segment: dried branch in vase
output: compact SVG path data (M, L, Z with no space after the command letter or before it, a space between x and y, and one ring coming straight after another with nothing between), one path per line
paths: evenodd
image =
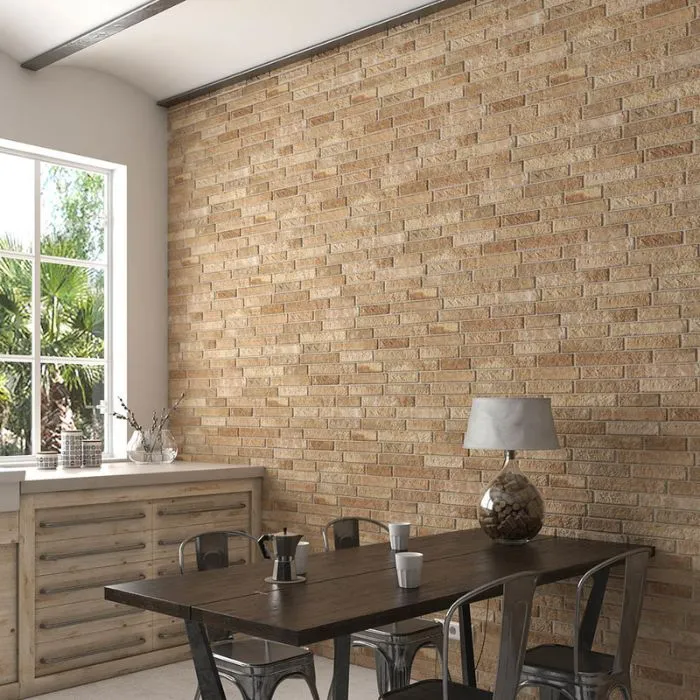
M146 430L138 421L134 413L121 398L118 398L124 413L114 412L113 416L120 420L124 420L133 428L134 432L127 448L128 457L137 463L172 461L178 452L172 437L167 428L168 422L171 416L178 408L185 396L184 391L169 409L163 409L159 416L154 410L150 427Z

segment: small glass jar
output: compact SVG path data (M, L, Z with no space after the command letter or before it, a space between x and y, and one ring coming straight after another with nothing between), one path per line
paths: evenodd
M53 451L42 451L36 453L36 463L38 469L47 470L55 470L58 466L59 456L57 452Z
M513 461L507 458L503 468L487 487L480 500L477 513L479 524L487 535L496 541L507 544L523 544L535 537L542 527L545 509L541 494L531 481L524 475Z
M170 463L175 460L178 450L174 437L168 429L157 431L134 431L127 445L127 455L130 460L138 464L147 464Z

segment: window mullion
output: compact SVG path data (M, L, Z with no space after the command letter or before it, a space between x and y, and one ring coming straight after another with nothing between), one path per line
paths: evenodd
M32 452L35 453L41 450L41 306L41 277L40 258L41 236L41 165L39 160L35 158L34 201L34 253L32 299L32 423Z

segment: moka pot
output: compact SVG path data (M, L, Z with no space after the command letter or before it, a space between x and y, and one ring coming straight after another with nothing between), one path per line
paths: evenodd
M289 582L298 580L294 558L297 545L304 535L289 533L285 527L282 532L262 535L258 540L258 544L264 556L266 553L265 542L271 541L273 545L275 557L273 567L273 571L272 580L282 582Z

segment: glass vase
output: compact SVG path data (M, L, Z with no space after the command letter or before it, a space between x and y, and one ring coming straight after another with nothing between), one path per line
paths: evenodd
M477 513L479 524L487 535L496 541L507 544L524 544L536 536L542 527L545 509L541 494L531 481L522 473L516 464L507 457L503 468L487 487L480 500Z
M127 455L129 460L138 464L149 464L170 463L174 461L178 453L178 449L172 433L168 430L164 429L159 431L134 431L127 445Z

